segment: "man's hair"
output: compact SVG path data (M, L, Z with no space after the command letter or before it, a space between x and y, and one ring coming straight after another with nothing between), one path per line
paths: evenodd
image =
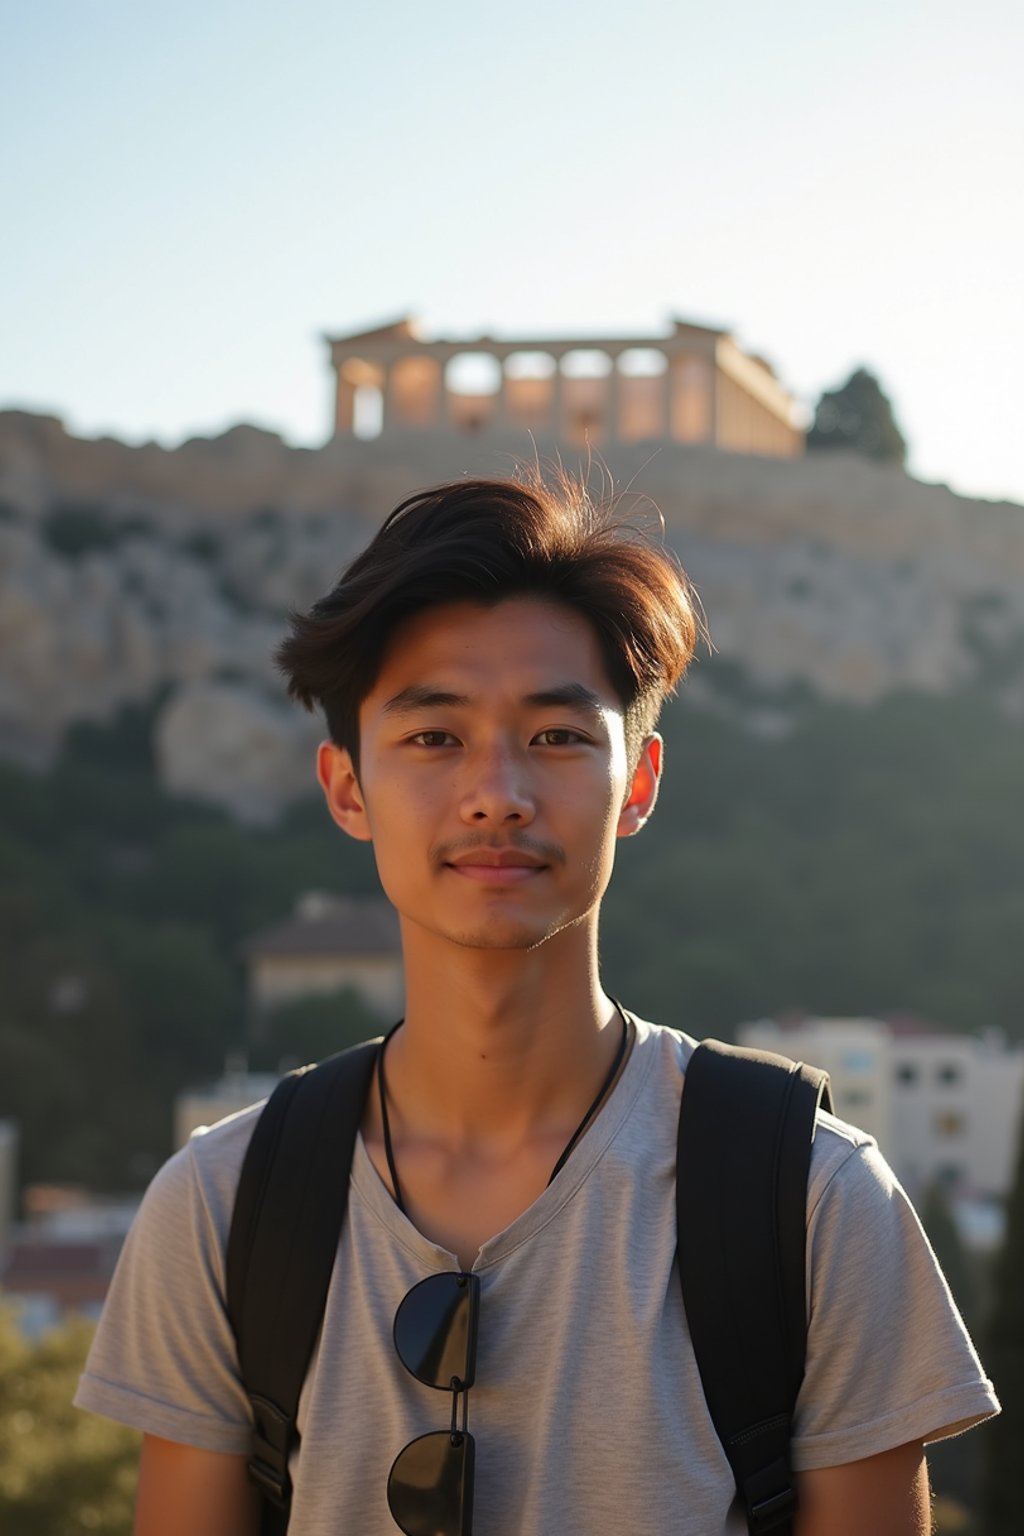
M394 509L365 550L344 570L332 590L306 613L291 612L291 635L277 648L276 661L288 679L288 694L309 709L321 705L333 743L348 750L358 773L358 709L373 687L394 630L417 612L463 600L491 607L508 598L530 596L562 603L588 620L597 636L608 676L623 706L627 754L631 771L665 701L685 672L704 627L695 593L675 555L641 528L617 520L615 501L593 502L582 483L562 471L552 487L535 474L528 483L507 479L465 479L417 493Z

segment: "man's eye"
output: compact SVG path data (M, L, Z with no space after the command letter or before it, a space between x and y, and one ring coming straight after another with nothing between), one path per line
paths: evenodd
M408 739L414 743L428 747L441 747L455 740L450 733L442 730L426 730L417 733Z
M550 728L539 733L536 739L544 745L552 746L575 745L585 740L581 734L567 728Z

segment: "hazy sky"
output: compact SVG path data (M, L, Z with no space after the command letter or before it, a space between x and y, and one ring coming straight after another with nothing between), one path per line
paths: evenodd
M914 472L972 494L1024 500L1021 367L1024 356L1024 9L1017 1L867 0L850 7L726 0L698 8L675 0L520 0L514 7L456 0L359 6L303 0L284 5L187 0L159 6L135 0L7 0L0 60L0 404L56 412L77 432L168 443L251 419L306 445L325 440L333 396L322 337L414 311L429 334L661 331L673 314L734 328L741 343L770 356L786 384L808 403L862 362L879 372L911 445Z

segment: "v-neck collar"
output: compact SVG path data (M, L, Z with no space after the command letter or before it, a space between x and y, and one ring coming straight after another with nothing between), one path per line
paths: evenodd
M555 1178L521 1214L482 1245L471 1267L477 1273L497 1264L529 1240L559 1214L586 1181L629 1116L658 1053L646 1047L652 1035L651 1027L624 1009L633 1033L632 1045L617 1082L573 1150L571 1156ZM357 1137L352 1169L352 1189L396 1242L429 1267L440 1269L461 1267L455 1254L428 1239L398 1207L370 1159L361 1131Z

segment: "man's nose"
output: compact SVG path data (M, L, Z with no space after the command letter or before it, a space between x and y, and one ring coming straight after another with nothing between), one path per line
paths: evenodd
M528 769L520 754L506 749L497 749L475 756L467 765L467 776L462 795L461 813L464 820L478 824L483 821L499 824L511 821L521 825L532 821L535 811L533 796L528 781Z

